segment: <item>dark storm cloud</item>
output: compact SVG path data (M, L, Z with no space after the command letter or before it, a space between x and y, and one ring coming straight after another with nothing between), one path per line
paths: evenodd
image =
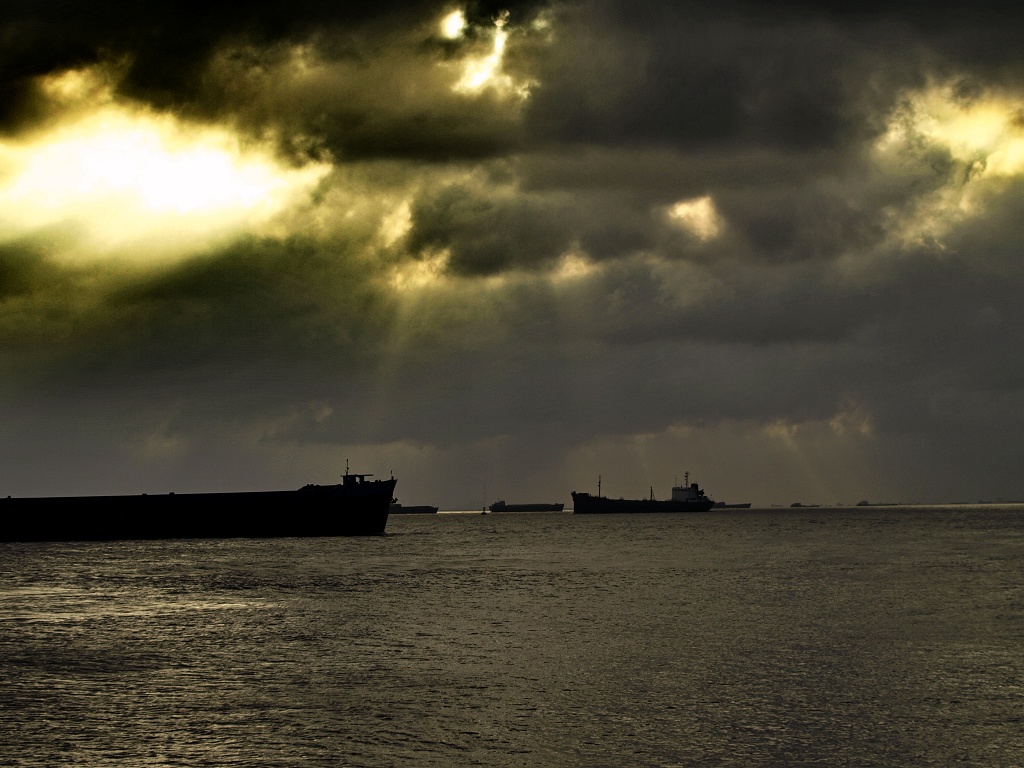
M102 61L119 72L116 98L276 139L298 164L311 157L335 164L295 233L241 237L154 268L61 262L45 236L28 237L0 250L0 335L6 433L24 450L7 449L8 465L29 473L45 459L50 434L69 435L57 457L70 465L96 442L112 456L147 455L138 473L200 473L243 442L267 473L295 446L364 446L365 454L405 445L436 451L442 461L483 461L487 445L511 467L551 464L539 492L566 491L568 455L607 442L618 461L647 436L680 430L650 464L668 472L673 452L696 441L736 475L738 446L756 446L762 465L786 462L790 449L837 445L898 484L895 458L912 445L921 479L907 482L905 496L937 488L955 460L987 480L1015 444L1022 394L1020 186L1012 170L1001 178L915 126L910 96L940 82L965 106L996 89L1011 103L1024 91L1019 49L1022 20L1004 4L818 3L513 3L500 74L529 87L525 98L492 87L468 94L452 88L468 58L489 53L499 4L469 6L467 35L443 40L436 25L452 6L428 2L353 6L301 1L284 5L16 3L0 10L1 121L9 137L26 137L34 121L60 117L34 77ZM713 236L672 214L673 206L704 199L718 221ZM902 116L908 133L886 155L877 142ZM967 457L957 450L957 431L982 432ZM438 271L423 288L400 288L432 263Z
M540 79L529 106L527 124L537 142L656 143L707 148L736 142L802 148L831 146L871 129L869 114L895 85L920 75L913 61L928 52L937 64L1005 69L1014 62L1013 32L1021 23L1000 3L924 7L913 4L772 4L770 9L754 4L723 4L718 14L696 3L562 3L551 6L562 30L556 45L545 47L513 39L507 66ZM106 59L128 59L122 91L151 103L209 115L232 109L260 122L301 122L303 132L319 134L330 146L357 154L441 157L507 152L513 125L501 119L490 132L471 129L466 123L493 120L494 105L472 109L440 94L422 64L450 57L475 41L445 42L425 32L443 10L437 2L377 3L370 6L316 2L246 4L244 9L213 3L58 3L42 2L6 4L1 20L5 123L11 127L31 104L30 77ZM289 45L312 44L318 56L344 70L303 92L274 96L274 61ZM466 14L476 29L487 27L500 8L509 7L513 25L525 26L545 5L532 3L472 4ZM211 81L209 63L227 51L242 61L221 73L231 82ZM417 89L442 102L431 105L409 95ZM885 51L885 67L877 67L879 51ZM871 73L867 90L859 79Z
M720 21L692 24L685 13L676 12L645 27L629 26L629 20L592 18L607 24L587 24L565 47L555 47L539 78L543 84L530 106L529 124L545 136L555 136L565 141L622 144L669 144L678 148L699 147L713 150L716 145L744 142L802 148L832 145L857 128L856 115L846 115L848 94L843 82L860 52L854 44L827 28L753 29Z
M573 228L566 223L571 214L562 207L553 206L543 198L532 199L526 194L500 194L493 197L467 186L455 184L420 199L412 212L412 233L408 240L408 247L414 251L426 249L450 249L450 266L453 272L460 274L493 274L520 267L529 268L541 264L549 264L571 245Z
M446 7L435 2L359 5L315 2L247 4L243 12L231 5L203 3L42 3L8 6L0 17L0 65L5 98L0 105L0 125L12 131L46 115L34 77L94 63L115 62L122 77L117 87L122 95L198 118L232 118L258 132L269 127L286 129L285 143L299 135L312 138L313 149L326 147L346 157L477 157L503 152L515 144L515 126L501 106L484 95L482 107L454 97L432 67L463 50L483 50L487 44L477 29L493 29L492 21L501 8L512 7L522 19L534 13L533 4L471 4L466 15L472 25L463 41L440 40L435 27ZM296 85L280 70L297 46L302 46L320 70L315 76ZM309 149L309 142L300 142L299 150Z
M318 47L309 51L311 72L296 75L293 61L307 53L291 46L269 49L230 49L215 60L200 100L215 112L231 115L256 132L269 128L286 131L284 136L310 141L314 150L327 150L342 159L392 158L433 161L484 158L509 152L520 143L516 108L485 93L480 99L468 100L451 92L451 74L438 69L443 58L436 49L421 49L419 36L408 36L389 45L356 57L333 57Z
M713 10L698 4L646 3L642 6L605 4L559 6L560 20L574 33L539 54L534 68L540 83L527 105L526 125L536 141L625 149L618 177L606 181L615 186L650 180L642 161L653 149L673 154L677 188L730 189L731 199L722 198L753 248L789 259L836 251L813 223L822 218L841 238L862 242L877 211L838 188L862 183L861 152L881 133L904 91L925 86L930 78L955 78L968 89L972 81L1020 86L1019 58L1011 37L1022 24L1005 4L955 5L871 4L725 4ZM764 172L770 163L790 167L788 181ZM594 168L575 168L570 171L592 180ZM539 166L535 171L550 184L551 170ZM880 206L886 190L870 191ZM800 243L801 231L819 243ZM659 187L672 177L662 169ZM577 181L567 175L561 182L576 187ZM637 158L641 166L626 167Z
M529 122L541 136L606 144L659 144L711 152L722 146L749 144L762 150L774 147L793 149L840 148L879 129L878 109L887 105L897 88L920 82L923 66L978 67L982 63L956 44L974 28L988 29L984 8L963 13L957 35L947 26L933 27L934 18L927 12L905 14L900 7L883 8L876 14L853 12L841 6L816 4L811 8L782 4L767 6L723 4L717 14L698 4L644 4L642 8L604 4L567 6L562 18L575 32L561 45L552 47L540 65L540 87L530 105ZM997 50L986 47L988 58L1010 64L1015 59L1012 46Z
M375 276L319 244L297 239L282 242L252 239L240 242L211 259L188 262L149 273L127 275L100 269L56 271L44 265L22 278L18 296L8 296L7 306L20 306L25 317L11 319L6 336L25 335L26 317L36 317L40 325L34 342L41 348L63 348L57 367L45 376L59 388L69 379L77 386L104 386L104 381L154 381L177 370L219 365L264 368L275 377L311 358L325 357L327 368L338 370L363 368L380 340L381 328L387 323L383 297L373 282ZM63 275L62 312L53 304L53 275ZM342 252L352 244L337 242L333 246Z
M355 29L394 18L417 18L433 3L377 3L367 6L301 0L292 3L262 2L247 3L243 11L234 5L189 1L139 3L125 2L91 3L39 1L6 3L2 19L5 45L2 57L7 71L16 75L35 75L97 61L108 56L130 55L134 61L125 87L147 93L164 93L180 99L195 91L202 69L213 52L227 43L239 41L266 44L289 39L304 40L326 25Z

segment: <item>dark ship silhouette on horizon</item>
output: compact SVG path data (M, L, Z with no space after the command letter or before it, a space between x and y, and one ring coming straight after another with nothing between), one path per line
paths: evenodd
M696 483L689 483L689 472L684 474L684 485L672 487L672 497L667 500L654 499L653 488L648 499L612 499L601 495L601 477L598 478L598 492L596 496L589 493L573 491L574 514L643 513L666 513L699 512L707 511L713 508L714 503Z
M436 506L424 505L404 505L398 502L397 499L392 499L389 509L391 514L436 514L440 508Z
M564 504L560 503L530 503L508 504L504 500L500 500L488 506L488 511L497 513L508 512L561 512L564 508Z
M164 539L314 537L379 535L385 532L396 480L392 477L386 480L367 480L372 474L351 474L347 467L341 483L332 485L308 484L296 490L132 495L0 498L0 512L3 516L0 541L92 541Z

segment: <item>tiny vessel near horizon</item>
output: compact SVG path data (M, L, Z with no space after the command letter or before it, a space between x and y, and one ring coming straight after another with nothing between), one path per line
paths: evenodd
M508 504L503 500L499 500L488 507L489 512L560 512L564 510L564 504L560 503L540 503Z
M752 502L740 503L728 503L721 501L714 503L713 508L718 509L748 509L752 506Z
M654 498L652 487L649 499L612 499L602 496L600 492L601 481L599 476L597 496L583 492L572 491L575 514L640 513L673 513L709 511L715 504L696 483L689 483L689 472L684 475L684 485L672 487L672 499L658 500Z
M380 535L385 531L396 480L368 480L371 474L350 474L347 468L340 484L328 485L308 484L296 490L132 495L0 498L0 542L152 540L170 539L317 537Z

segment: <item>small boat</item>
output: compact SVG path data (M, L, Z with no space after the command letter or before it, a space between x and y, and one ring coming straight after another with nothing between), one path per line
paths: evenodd
M504 500L500 500L488 506L489 512L561 512L564 508L564 504L560 503L538 503L516 504L508 504Z
M714 509L749 509L753 504L749 502L745 503L733 503L731 504L720 501L714 503Z

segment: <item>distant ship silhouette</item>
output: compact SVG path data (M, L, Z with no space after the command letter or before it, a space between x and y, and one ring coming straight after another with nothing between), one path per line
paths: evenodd
M426 505L404 505L397 502L397 499L393 499L390 505L390 514L437 514L439 507Z
M671 500L655 500L652 487L649 499L611 499L600 495L601 478L598 482L598 495L582 492L572 491L575 514L634 513L663 513L698 512L710 510L714 505L714 501L707 496L697 483L688 483L689 473L684 476L684 485L673 487Z
M534 503L508 504L503 500L499 500L488 507L489 511L494 512L529 512L562 511L565 505L561 503Z

